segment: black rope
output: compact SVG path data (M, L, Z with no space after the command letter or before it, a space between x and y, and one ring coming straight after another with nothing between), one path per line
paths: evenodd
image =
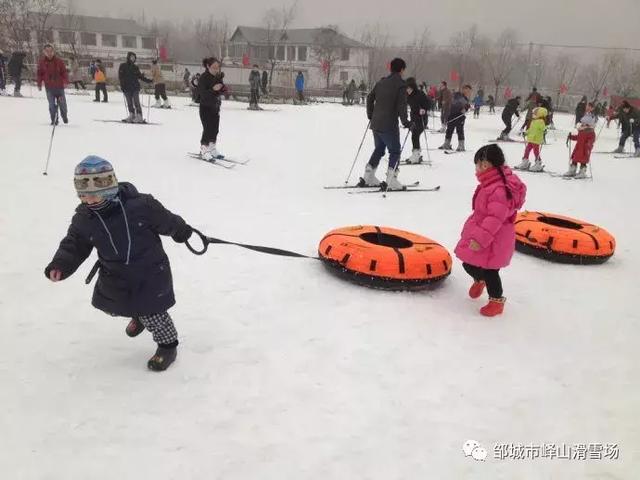
M193 232L197 234L202 242L203 246L201 250L196 250L187 240L186 245L189 250L196 255L203 255L207 251L209 244L221 244L232 245L266 254L297 258L319 259L319 257L309 256L294 252L270 247L244 244L210 237L206 236L195 228Z

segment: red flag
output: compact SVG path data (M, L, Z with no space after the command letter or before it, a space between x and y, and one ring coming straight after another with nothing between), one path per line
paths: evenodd
M510 87L506 87L505 91L504 92L504 98L506 99L510 99L512 96L512 90Z
M328 61L324 60L322 60L321 65L322 70L324 73L328 73L330 65Z
M450 72L450 79L452 82L456 82L459 81L460 78L458 72L454 69L453 68Z
M242 57L242 62L243 66L248 67L250 63L249 55L245 53Z
M609 97L609 92L607 87L605 85L603 92L603 97Z
M167 61L168 59L168 50L166 46L160 46L159 51L159 57L161 61Z
M562 94L566 94L569 90L568 86L564 83L562 83L560 87L560 93Z

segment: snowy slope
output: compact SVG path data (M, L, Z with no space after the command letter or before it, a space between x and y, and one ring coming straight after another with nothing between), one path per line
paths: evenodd
M162 375L145 370L154 346L148 333L131 340L124 335L125 319L108 317L90 306L91 289L83 281L95 258L95 253L70 280L54 285L41 274L64 234L76 203L72 180L73 166L89 153L101 155L113 162L119 179L130 181L209 235L240 242L269 245L313 254L325 231L349 224L387 225L427 235L453 250L470 205L475 183L472 152L502 129L499 115L467 120L467 153L449 156L431 151L434 167L403 167L399 179L443 186L438 194L353 195L321 188L344 181L367 121L362 108L335 106L267 106L274 111L248 112L244 103L224 104L219 148L230 156L253 159L249 165L229 171L184 156L198 148L200 127L197 110L174 98L175 111L151 110L151 120L163 125L136 126L93 121L125 116L121 97L114 93L109 104L93 104L90 97L68 96L70 125L57 128L48 176L41 175L51 132L45 99L0 98L0 321L0 471L6 479L385 479L632 479L640 466L638 327L637 296L640 231L635 208L640 161L594 155L594 181L568 181L543 175L522 175L529 189L526 208L575 216L603 226L616 236L619 250L606 265L590 267L556 265L518 254L503 276L508 302L504 316L487 320L476 312L483 303L466 297L470 281L458 263L440 289L421 293L387 293L354 286L331 276L318 261L267 256L229 246L215 246L202 258L168 239L163 243L171 259L178 304L171 310L181 337L178 361ZM620 460L494 460L495 443L618 443ZM572 118L557 115L559 129L541 153L550 170L564 171L569 156L564 141ZM490 452L484 464L464 457L461 448L466 439L479 440ZM604 128L595 150L614 149L617 132ZM373 144L368 136L353 179L360 175ZM505 145L510 163L519 161L524 145ZM429 134L430 145L438 146L443 135Z

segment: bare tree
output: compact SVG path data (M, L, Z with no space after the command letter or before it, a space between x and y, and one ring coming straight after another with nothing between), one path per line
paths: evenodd
M432 48L432 45L429 28L425 28L421 33L415 36L413 40L406 48L406 52L402 54L407 64L408 69L415 78L419 80L424 80L427 72L428 56Z
M473 24L469 29L458 32L451 38L451 45L452 63L459 76L459 86L462 86L473 62L474 58L478 52L477 51L479 36L477 25Z
M326 89L330 88L331 75L335 64L341 60L344 44L336 26L328 26L322 28L320 32L315 39L316 46L314 47L315 55L321 62L325 75Z
M554 79L554 83L556 90L556 100L555 102L556 106L560 105L560 99L562 94L563 84L569 91L574 83L579 69L579 65L573 56L566 54L562 54L557 57L553 65Z
M600 62L597 64L592 64L586 67L585 72L585 76L586 84L593 96L593 101L597 101L598 98L611 75L622 61L623 56L616 52L603 55Z
M77 15L77 9L73 0L68 0L66 5L63 10L62 14L63 18L62 24L66 30L74 34L68 37L71 52L76 58L87 53L87 50L80 44L78 44L77 38L74 32L82 32L84 29L84 23L81 16Z
M268 52L268 59L270 64L269 87L272 85L274 71L280 59L278 58L280 49L284 53L284 46L279 45L285 36L288 29L294 20L297 13L298 4L298 0L296 0L288 6L284 5L278 9L272 8L266 11L263 17L263 25L266 30L266 40Z
M621 57L620 62L616 65L612 74L612 82L614 91L620 96L627 97L640 96L640 61L633 61L629 58Z
M43 45L50 41L52 33L51 29L48 25L51 15L57 12L60 6L57 0L0 0L0 36L5 44L13 50L25 51L29 53L32 61L36 58ZM32 31L35 35L35 46L32 42Z
M369 89L371 89L378 79L379 79L385 74L386 64L390 56L389 46L390 42L390 37L387 29L378 23L374 25L367 25L360 34L360 42L367 46L369 54L366 64L359 66L361 77L365 78Z
M518 37L516 31L506 28L494 42L486 42L483 49L481 56L483 63L491 78L495 89L493 98L498 99L498 93L500 88L508 79L514 67L514 60L517 54L518 49L517 45Z
M229 23L227 19L215 20L212 14L207 20L197 20L194 25L195 30L195 34L201 47L204 48L209 55L213 53L221 60L226 56L226 49L229 32Z
M531 43L529 49L527 69L527 76L529 83L529 87L538 87L542 82L546 73L548 62L548 58L543 46L537 46L535 49Z

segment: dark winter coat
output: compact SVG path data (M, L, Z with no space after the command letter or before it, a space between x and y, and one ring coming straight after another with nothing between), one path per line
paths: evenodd
M24 63L25 58L26 54L23 52L14 52L11 57L7 66L8 71L9 75L13 78L20 77L22 73L22 71L27 69Z
M586 113L587 101L586 99L582 99L577 105L575 110L576 122L577 124L580 120L585 114Z
M170 265L159 235L173 236L177 239L184 238L190 229L183 219L164 208L161 203L148 194L140 194L131 183L120 183L119 197L103 211L95 212L83 204L77 207L66 236L62 241L52 261L44 271L48 279L51 270L61 270L63 280L72 275L96 247L99 261L99 272L92 300L93 306L109 314L130 317L164 312L175 303Z
M469 100L463 93L459 92L455 92L452 99L450 111L448 120L451 121L457 117L464 115L469 110L470 106Z
M259 71L257 70L252 70L249 76L249 82L251 90L258 91L260 90L261 86L261 75Z
M262 88L265 93L266 93L267 88L268 84L268 73L265 71L263 71L262 74Z
M135 64L136 56L132 51L127 54L127 59L125 63L120 64L119 71L119 79L122 92L135 92L140 90L140 85L139 80L142 80L147 83L152 83L152 80L147 78L140 70L138 66Z
M398 117L404 126L408 126L406 84L398 73L393 73L388 76L378 81L367 97L367 115L371 122L371 129L375 131L384 132L393 131L398 129Z
M625 113L623 109L620 107L615 115L610 118L617 118L619 121L623 132L629 133L635 128L640 128L640 113L637 109L632 106L629 111L629 113ZM633 119L633 126L632 128L631 121Z
M520 106L519 99L513 98L508 101L502 113L502 118L505 119L510 120L513 115L520 116L518 110Z
M68 75L66 66L63 60L55 55L50 59L45 56L43 56L38 63L37 70L37 82L38 88L41 88L43 82L46 89L63 89L68 83Z
M427 122L420 114L419 111L423 109L428 112L430 104L426 94L421 90L414 90L411 94L407 95L407 101L410 108L410 119L417 130L422 131L424 126Z
M198 90L200 98L200 105L206 107L212 108L219 112L221 105L221 95L226 94L226 88L223 81L224 75L222 71L218 76L213 76L207 69L205 72L201 74L198 84ZM214 92L213 87L218 84L222 84L223 85L222 89Z

